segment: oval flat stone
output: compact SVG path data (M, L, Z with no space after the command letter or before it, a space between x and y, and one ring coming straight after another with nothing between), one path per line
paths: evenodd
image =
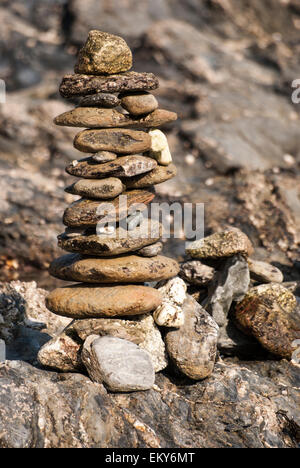
M144 188L159 184L168 180L176 176L177 172L176 166L173 163L167 166L163 166L157 165L154 169L147 173L135 176L129 178L123 179L123 183L125 184L127 188Z
M88 35L86 42L79 52L77 63L75 66L75 73L82 73L96 75L117 73L127 71L132 67L132 54L130 49L124 39L118 36L109 33L96 30L91 30Z
M97 225L97 223L105 218L106 222L111 221L119 221L127 217L130 209L134 210L135 205L143 204L146 205L152 201L156 194L147 191L137 190L131 190L133 191L124 192L122 198L119 196L111 200L104 202L100 202L95 200L81 199L74 202L65 210L63 217L63 223L68 226L73 227L88 227Z
M162 256L157 256L150 258L145 258L135 255L112 258L85 258L77 254L67 254L53 261L50 266L50 274L60 279L70 281L77 281L91 283L140 283L165 280L176 276L179 270L178 262L170 258Z
M150 149L151 145L151 138L148 133L136 130L112 128L108 129L84 130L75 136L74 143L75 148L83 152L96 152L102 150L115 152L121 154L127 154L144 152Z
M128 114L124 114L115 109L107 109L91 107L78 107L57 116L54 120L54 124L61 126L92 128L106 128L129 127L142 127L146 128L157 127L176 120L177 118L177 114L173 112L162 109L155 110L146 116L133 118Z
M89 95L82 98L79 105L81 107L96 107L113 108L118 106L121 102L119 98L113 94L107 93L96 93L98 94Z
M139 73L131 71L133 72L120 73L108 76L96 76L83 74L65 75L60 86L60 93L62 97L83 96L103 92L114 93L131 90L131 91L148 90L152 90L158 88L159 84L158 78L152 73Z
M89 234L80 233L75 236L71 232L71 236L66 232L58 236L58 246L63 249L70 252L81 253L87 255L106 257L123 254L137 250L141 248L155 243L161 238L162 232L162 226L156 221L152 221L144 219L143 223L138 227L129 232L122 227L118 227L113 235L102 235L100 236L95 233Z
M79 195L84 198L93 199L107 199L114 198L121 194L125 188L120 179L111 177L112 178L100 179L101 180L93 179L81 179L77 181L71 185L65 188L65 192L70 193L74 195Z
M150 355L145 351L135 344L129 341L115 337L109 336L97 338L92 337L88 339L83 348L82 357L90 377L94 382L103 383L110 391L117 392L126 392L147 390L151 389L155 381L155 374Z
M120 157L113 161L101 164L95 164L95 161L91 158L85 158L81 160L73 162L66 167L66 172L71 175L79 177L94 179L93 178L99 179L112 176L129 178L139 174L143 174L152 170L157 167L157 162L151 158L139 155L129 155Z
M78 284L56 289L50 293L46 299L46 306L52 312L58 315L74 318L89 318L108 317L138 315L151 312L160 305L162 298L159 291L149 287L133 285L114 285L110 286Z
M121 99L121 104L123 108L127 110L129 114L136 115L148 114L158 108L158 103L156 98L152 94L145 92L136 92L134 93L123 93L119 96Z

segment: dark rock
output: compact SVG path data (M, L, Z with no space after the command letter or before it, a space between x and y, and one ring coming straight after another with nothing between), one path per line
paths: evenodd
M116 107L121 103L120 99L116 96L112 94L106 93L96 93L98 94L89 95L82 98L79 105L81 107L97 107L112 108Z

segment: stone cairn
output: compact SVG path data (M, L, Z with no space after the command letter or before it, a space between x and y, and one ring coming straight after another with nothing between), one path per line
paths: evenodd
M65 98L81 98L78 107L55 118L55 125L86 128L74 138L74 147L82 152L92 154L82 159L74 161L66 167L67 173L78 178L73 184L66 188L65 192L83 197L70 205L64 212L63 220L67 230L58 237L58 245L69 253L53 261L50 267L50 275L60 279L78 283L55 289L48 296L46 302L48 309L55 314L76 319L71 326L80 327L89 322L90 332L84 338L94 332L98 339L86 340L83 355L83 361L93 379L105 383L109 389L116 391L150 389L154 382L154 371L163 368L151 359L151 345L147 352L137 346L138 340L125 340L130 334L130 329L125 335L113 325L122 321L125 328L138 327L155 310L158 323L168 319L168 311L162 310L164 317L160 319L158 310L162 307L162 294L160 290L144 285L145 282L157 282L175 277L180 269L175 260L159 255L162 249L160 224L144 217L139 208L149 204L155 196L153 186L174 177L176 173L165 135L155 128L176 120L177 114L159 108L156 98L149 91L158 88L158 79L151 73L138 73L130 70L132 66L132 54L126 42L120 37L94 30L89 33L86 43L80 51L74 74L65 76L60 87L60 93ZM66 370L81 367L78 361L78 344L66 332L65 339L69 337ZM99 339L99 318L114 329L114 333L105 332ZM42 363L54 367L61 367L52 362L48 362L42 347L39 358ZM128 197L125 205L120 204L120 195ZM109 225L114 214L117 222L115 226ZM72 361L72 345L74 350Z

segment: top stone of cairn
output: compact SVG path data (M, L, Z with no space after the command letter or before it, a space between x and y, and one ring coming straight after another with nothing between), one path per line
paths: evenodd
M112 34L95 30L90 31L86 42L82 49L80 50L77 63L75 67L75 73L84 74L91 74L95 75L106 74L111 74L128 71L132 66L132 54L130 49L124 39Z

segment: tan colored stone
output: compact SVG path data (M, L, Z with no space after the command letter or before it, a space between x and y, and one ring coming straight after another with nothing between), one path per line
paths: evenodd
M96 164L91 157L82 159L78 161L74 161L66 167L66 172L73 176L94 179L100 179L113 176L116 177L131 177L149 172L157 167L157 163L153 159L139 155L129 155L117 158L117 160L101 164Z
M88 35L88 38L84 46L81 48L75 68L75 73L80 73L96 75L103 74L110 74L128 71L132 66L132 55L131 51L123 38L109 33L96 30L91 30Z
M271 283L258 286L250 289L242 301L236 307L236 319L242 331L255 337L261 344L265 348L272 353L284 358L291 359L294 350L293 342L300 339L300 309L295 296L281 285L277 283Z
M121 104L123 108L127 110L129 114L136 115L148 114L158 108L158 103L155 97L151 93L143 92L137 92L135 93L124 93L120 96L121 100Z
M194 258L226 258L240 253L245 256L249 256L253 251L252 245L248 237L243 232L236 228L232 228L229 230L215 233L205 238L190 243L186 250L187 254Z
M284 278L282 272L276 267L272 265L262 261L252 260L254 259L248 259L248 264L251 278L258 282L265 283L275 282L276 283L282 283Z
M160 256L145 258L134 255L112 258L84 258L77 254L69 254L56 259L51 263L49 271L51 275L60 279L70 281L77 281L91 283L140 283L164 280L174 277L178 273L179 267L176 261L168 257Z
M173 112L162 109L157 109L145 116L133 118L128 114L121 113L117 109L113 109L90 107L78 107L70 111L65 112L54 119L54 124L61 126L91 128L100 129L98 128L137 127L146 128L157 127L171 122L177 120L177 114Z
M110 317L138 315L148 313L152 311L158 307L162 299L159 291L150 287L131 285L117 285L111 286L79 284L56 289L50 293L46 300L46 305L49 310L58 315L74 318L87 318Z
M81 369L82 365L81 361L80 354L81 345L63 332L58 337L54 337L43 346L40 350L38 354L38 361L44 366L60 370L64 372L70 372Z
M80 151L85 152L96 152L102 150L115 152L121 154L131 154L144 152L150 149L151 145L151 138L149 134L145 132L136 130L126 129L114 128L112 129L106 129L84 130L75 136L74 143L74 147Z
M102 179L98 180L92 179L81 179L69 186L65 188L65 191L75 195L79 195L84 198L95 199L101 200L102 199L107 199L114 198L121 194L125 188L120 179L111 177L111 178Z
M81 199L74 202L65 210L63 217L63 223L70 227L85 227L96 226L98 222L105 219L106 222L110 221L117 222L127 217L129 212L139 205L147 205L152 201L155 195L151 192L140 190L133 190L122 193L122 197L125 197L120 200L120 196L111 200L100 202L97 200Z

